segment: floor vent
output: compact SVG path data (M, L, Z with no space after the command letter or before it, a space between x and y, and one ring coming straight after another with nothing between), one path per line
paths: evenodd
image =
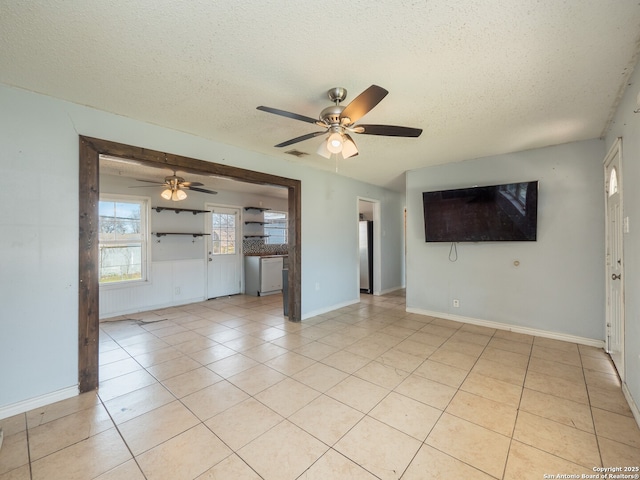
M292 150L287 151L284 153L289 154L298 157L303 157L309 155L309 153L304 152L294 149Z

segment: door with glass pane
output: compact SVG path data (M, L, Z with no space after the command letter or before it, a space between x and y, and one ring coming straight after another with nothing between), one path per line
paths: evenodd
M212 212L207 217L208 221L207 262L208 299L241 293L241 273L242 265L240 237L241 233L240 218L240 209L213 205L207 205L206 209Z
M621 379L625 379L624 364L624 351L625 333L624 310L623 240L622 187L621 162L621 141L619 138L611 149L604 162L606 187L606 208L605 212L606 228L606 349L615 364Z

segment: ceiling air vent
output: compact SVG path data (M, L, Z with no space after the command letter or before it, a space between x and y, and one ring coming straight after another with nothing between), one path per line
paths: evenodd
M303 152L296 149L294 149L292 150L287 151L284 153L289 154L298 157L298 158L303 157L309 155L309 153Z

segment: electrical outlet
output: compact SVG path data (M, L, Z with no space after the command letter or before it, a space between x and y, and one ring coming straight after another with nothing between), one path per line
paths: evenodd
M319 282L316 282L315 286L315 290L318 291L320 290L320 286Z
M180 295L181 293L181 288L179 287L175 287L175 295Z
M454 308L458 308L460 307L460 303L458 299L453 299L453 306Z

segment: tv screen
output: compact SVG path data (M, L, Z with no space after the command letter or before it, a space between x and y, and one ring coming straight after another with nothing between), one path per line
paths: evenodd
M423 201L426 242L472 242L495 241L535 241L537 232L537 211L538 181L427 192L423 192Z

